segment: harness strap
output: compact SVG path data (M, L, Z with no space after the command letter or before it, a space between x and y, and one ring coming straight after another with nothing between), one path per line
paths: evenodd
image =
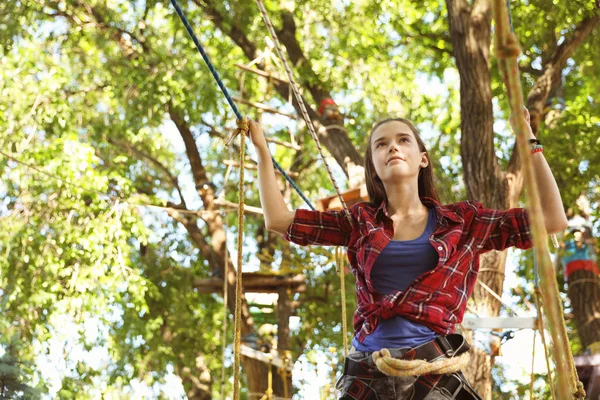
M418 376L414 386L414 392L411 400L423 400L434 388L447 395L449 399L480 400L482 399L472 390L463 374L458 370L451 372L413 373L422 367L422 363L435 367L447 363L462 366L461 358L468 360L468 351L470 347L463 336L459 334L452 334L447 336L439 336L435 339L422 345L416 347L406 352L400 349L383 349L386 358L385 365L403 363L402 365L418 365L416 369L405 370L391 376ZM389 376L386 370L380 367L383 359L380 351L376 352L372 355L375 366L369 361L356 361L347 357L345 361L344 373L357 378L348 389L347 398L361 400L371 399L375 394L367 382ZM374 354L379 353L378 357Z

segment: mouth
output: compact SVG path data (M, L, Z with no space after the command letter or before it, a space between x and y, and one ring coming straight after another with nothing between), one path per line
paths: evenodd
M403 161L405 160L400 157L395 156L395 157L390 158L387 162L386 165L387 165L391 162L395 160L398 160Z

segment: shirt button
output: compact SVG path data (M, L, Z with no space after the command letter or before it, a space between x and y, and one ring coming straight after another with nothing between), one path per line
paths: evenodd
M438 248L436 248L440 251L443 250L442 246L438 246Z

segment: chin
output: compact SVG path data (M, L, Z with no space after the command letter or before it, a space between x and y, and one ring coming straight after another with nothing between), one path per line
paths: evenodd
M418 178L418 174L412 174L401 171L395 171L395 173L388 174L388 176L381 180L385 183L397 183L400 181L409 181L413 179L416 181Z

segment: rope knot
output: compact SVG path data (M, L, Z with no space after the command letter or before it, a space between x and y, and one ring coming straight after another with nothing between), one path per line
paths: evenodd
M225 143L226 146L229 146L234 139L241 133L244 135L248 135L249 130L249 126L248 119L246 117L236 120L237 126L237 127L229 136L226 140Z
M388 348L383 348L379 351L375 351L372 355L373 360L377 365L377 362L381 359L385 357L391 357L391 354Z
M578 380L576 390L573 394L576 399L584 399L586 398L586 394L584 386L582 382Z
M517 36L511 32L506 35L506 38L500 38L496 41L495 52L497 59L505 59L511 57L518 57L521 51ZM501 39L506 39L502 43Z

